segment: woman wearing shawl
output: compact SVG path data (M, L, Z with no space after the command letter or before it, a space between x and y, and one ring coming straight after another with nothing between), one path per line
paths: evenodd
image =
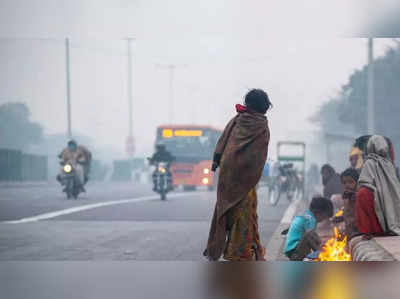
M267 95L263 90L253 89L245 96L245 106L236 105L237 114L227 125L217 144L214 155L213 171L220 167L217 195L217 200L211 225L207 247L203 254L210 260L217 261L223 253L224 259L232 261L251 260L264 260L265 251L260 242L258 229L257 208L257 196L255 188L261 176L267 158L268 146L270 136L267 119L265 115L271 104Z
M359 187L356 200L356 219L358 228L360 232L366 235L400 235L400 184L397 178L396 171L394 164L394 153L393 146L383 136L375 135L369 139L367 146L367 156L360 175L359 182Z

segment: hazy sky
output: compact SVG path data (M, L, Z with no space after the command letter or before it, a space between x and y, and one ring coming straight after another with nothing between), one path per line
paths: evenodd
M234 114L234 104L242 101L243 96L249 88L263 88L268 92L274 107L269 116L273 142L285 137L291 131L312 131L318 129L307 120L323 102L334 96L355 69L364 66L367 56L366 40L358 38L322 37L279 35L279 28L264 28L263 9L268 10L268 6L261 6L259 10L252 10L238 5L239 1L202 1L194 7L186 1L110 1L108 6L102 2L103 10L99 14L97 1L85 1L83 7L76 0L58 7L45 6L41 11L37 6L25 7L26 11L38 12L43 18L34 18L32 14L20 15L17 4L9 7L12 15L26 18L27 23L32 23L33 32L43 30L43 34L34 37L49 37L49 39L26 39L16 31L7 39L0 39L0 103L11 101L24 101L31 107L33 119L41 122L49 134L66 131L65 62L63 36L71 35L71 76L73 128L81 133L94 137L99 145L112 145L123 155L124 143L128 130L126 44L121 38L125 36L134 36L134 132L137 142L138 155L152 150L156 125L167 123L168 73L157 64L177 64L174 83L175 95L175 123L210 124L221 128ZM391 42L387 39L376 40L376 56L382 55ZM51 34L53 22L58 29L57 37ZM125 35L121 35L121 27L126 27ZM93 36L78 33L96 32ZM71 29L62 31L67 24Z

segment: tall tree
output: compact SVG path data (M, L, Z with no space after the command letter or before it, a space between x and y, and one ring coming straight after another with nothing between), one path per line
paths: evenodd
M39 144L43 138L43 129L40 124L31 121L29 108L24 103L7 103L0 106L0 148L5 148L23 150L27 150L31 144Z
M400 65L400 43L394 47L388 50L383 57L376 59L374 68L375 104L374 110L375 120L375 132L386 136L392 139L396 149L400 151L400 132L399 128L400 102ZM321 127L325 131L335 127L339 123L350 125L354 130L360 134L367 134L367 65L360 70L356 70L350 77L347 83L342 87L338 97L324 104L312 120L318 121Z

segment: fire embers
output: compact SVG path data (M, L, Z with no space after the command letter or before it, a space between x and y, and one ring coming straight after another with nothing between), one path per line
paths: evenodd
M334 226L334 236L330 239L323 245L322 250L319 255L317 261L352 261L351 255L346 251L347 243L347 237L340 234L338 228Z

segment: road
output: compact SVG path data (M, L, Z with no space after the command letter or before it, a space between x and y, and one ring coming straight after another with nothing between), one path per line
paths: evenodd
M216 193L203 190L192 192L177 191L170 194L167 201L161 201L151 190L151 186L142 184L122 183L92 183L87 186L87 193L82 195L78 200L67 200L61 192L60 186L53 184L47 184L12 186L0 186L0 261L119 261L123 260L144 261L202 261L202 252L206 243L210 222L216 198ZM288 205L287 200L282 200L277 207L272 207L267 204L265 190L261 188L259 192L259 223L262 242L266 245L281 219Z

